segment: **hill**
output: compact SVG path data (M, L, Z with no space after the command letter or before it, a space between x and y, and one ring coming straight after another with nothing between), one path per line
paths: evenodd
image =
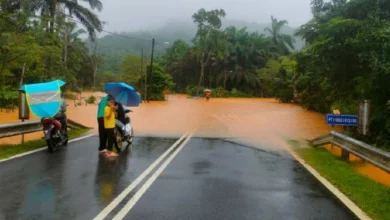
M98 53L104 56L105 60L115 58L116 62L121 63L120 61L123 60L124 56L131 54L141 54L142 47L144 50L144 54L149 57L151 52L151 39L155 37L156 43L155 52L157 56L163 53L166 47L170 47L168 43L172 43L175 41L180 39L190 43L196 32L196 25L189 22L178 21L174 22L171 22L160 28L153 30L140 30L135 32L119 33L115 33L118 35L107 35L99 39L97 49ZM269 24L252 23L238 20L223 20L223 29L230 26L234 26L238 28L246 27L249 31L263 33L265 28L269 26ZM299 50L304 46L304 42L299 37L295 37L295 49ZM293 35L297 28L286 27L281 31L286 34ZM102 69L108 69L106 63Z

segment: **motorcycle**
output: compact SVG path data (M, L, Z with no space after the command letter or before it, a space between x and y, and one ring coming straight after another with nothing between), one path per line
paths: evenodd
M118 145L122 150L122 144L123 142L127 142L127 144L126 148L132 144L133 142L134 135L134 131L131 125L131 120L129 116L127 114L131 112L132 112L132 110L126 109L124 110L125 114L125 124L124 124L116 118L116 137L118 144Z
M68 143L68 139L67 132L63 131L62 127L63 125L57 120L53 118L49 117L45 117L41 119L41 123L43 127L44 137L46 141L48 149L49 152L53 152L57 150L60 146L66 146Z

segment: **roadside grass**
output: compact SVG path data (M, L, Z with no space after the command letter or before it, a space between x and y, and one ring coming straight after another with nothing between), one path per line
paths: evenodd
M304 160L314 168L325 178L334 185L355 203L373 219L384 220L390 220L390 187L374 181L363 175L356 172L353 168L351 164L340 157L336 157L324 148L304 147L297 147L297 141L290 141L289 143L293 146L293 150L297 152Z
M46 144L45 140L41 139L37 140L34 140L26 142L23 144L18 144L0 145L0 159L5 159L16 155L19 154L38 149L43 147L47 145ZM68 131L68 135L70 140L81 136L87 132L91 130L89 129L73 129Z

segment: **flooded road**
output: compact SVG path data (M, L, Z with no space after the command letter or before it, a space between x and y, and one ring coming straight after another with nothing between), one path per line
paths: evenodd
M169 102L154 102L142 104L137 108L130 108L135 112L130 114L135 129L138 134L160 136L177 136L195 127L201 128L202 131L199 135L206 137L228 137L235 138L254 143L265 142L277 145L277 140L300 139L310 139L325 133L329 131L329 127L324 124L324 120L322 115L317 113L307 111L298 106L292 106L289 104L282 104L272 99L212 99L209 103L202 99L188 99L182 95L170 96ZM96 117L97 105L80 106L76 107L71 99L68 103L68 117L85 125L97 128L97 121ZM0 123L18 122L17 115L17 111L9 113L0 112ZM0 140L2 143L13 142L9 140ZM96 93L95 96L102 96L102 93ZM90 94L83 94L84 98Z
M130 114L136 135L141 136L176 137L194 128L198 128L197 137L223 138L269 151L283 151L280 143L290 140L303 140L312 139L329 132L331 127L325 124L324 115L305 110L299 106L279 103L273 99L243 99L239 98L211 99L210 103L202 99L189 99L184 95L171 95L168 102L157 102L143 103L137 108L131 108L134 112ZM97 110L97 105L75 106L75 101L69 100L68 117L87 126L97 128L96 114ZM359 162L353 163L357 171L379 182L389 185L390 175L365 162ZM17 111L9 113L0 112L0 123L18 122ZM0 139L0 144L11 143L20 143L20 136L6 139ZM25 135L27 140L40 138L43 133ZM82 97L87 97L92 94L97 97L103 97L104 93L83 93Z
M353 215L342 205L312 176L296 161L289 155L274 153L243 146L217 139L203 139L189 136L185 138L147 138L139 137L135 139L132 151L124 151L118 159L108 159L98 155L98 136L71 143L53 154L44 151L13 160L0 163L0 220L26 219L54 220L71 219L79 220L92 219L136 219L273 219L356 219Z

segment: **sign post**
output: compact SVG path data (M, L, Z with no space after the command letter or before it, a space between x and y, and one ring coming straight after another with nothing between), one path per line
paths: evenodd
M331 114L327 114L326 117L326 124L332 125L332 129L334 125L349 126L358 126L358 116L354 115L341 115ZM342 158L347 159L349 158L349 153L343 149L342 150L341 154Z
M370 112L370 101L368 100L363 100L363 101L359 103L359 119L358 130L359 134L365 136L369 135L369 130Z
M24 120L28 120L30 118L30 114L28 105L25 92L19 91L19 120L23 120L21 121L24 122ZM24 143L24 134L22 134L22 138L21 142Z

